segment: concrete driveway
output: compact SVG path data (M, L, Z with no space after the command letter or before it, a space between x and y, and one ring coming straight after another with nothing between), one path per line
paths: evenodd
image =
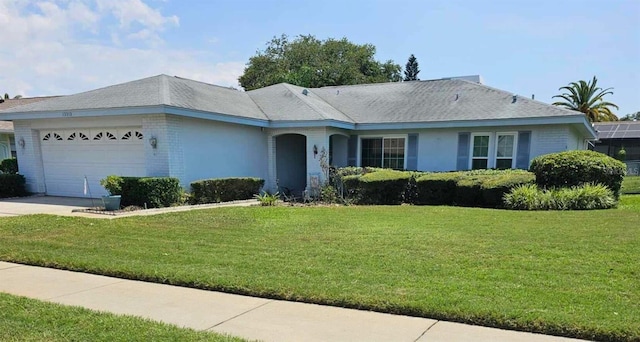
M49 214L71 216L73 209L79 209L99 206L102 204L100 199L79 198L48 196L37 196L33 197L28 197L9 199L0 199L0 217L14 216L34 214Z

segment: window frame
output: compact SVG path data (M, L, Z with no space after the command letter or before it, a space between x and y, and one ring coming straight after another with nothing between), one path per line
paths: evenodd
M384 143L385 139L404 139L403 164L401 169L406 170L407 165L408 143L408 134L384 134L382 135L361 135L358 137L357 164L362 168L362 149L363 143L361 142L365 139L382 139L381 154L382 158L381 163L381 167L384 167Z
M491 169L492 144L492 140L493 140L491 132L475 132L471 134L470 141L469 146L470 144L469 159L469 170L473 170L473 163L474 159L487 159L487 165L486 169ZM474 157L474 153L475 137L480 136L484 137L485 136L489 137L488 138L487 153L487 157Z
M473 163L474 159L486 159L483 157L478 157L474 158L473 154L474 144L474 140L476 136L489 136L488 149L488 154L486 158L487 162L487 169L496 169L498 159L510 159L508 158L498 158L497 154L498 152L498 137L500 136L509 135L514 137L513 150L511 159L512 160L510 169L514 169L516 164L518 141L518 131L499 131L489 132L484 131L480 132L472 132L470 137L469 148L469 158L468 169L473 171Z
M511 165L510 169L514 169L516 161L517 154L518 132L496 132L495 137L494 168L497 168L498 159L504 160L505 159L511 159ZM502 157L498 157L498 145L500 136L513 136L513 143L512 154L510 158Z

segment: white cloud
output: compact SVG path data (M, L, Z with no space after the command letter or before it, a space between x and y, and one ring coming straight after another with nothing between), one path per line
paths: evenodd
M125 28L129 27L133 22L138 23L144 26L158 30L163 29L168 24L178 26L179 24L179 19L176 15L167 17L163 16L159 11L151 8L140 0L96 0L98 10L111 12L119 21L121 26Z
M0 26L4 34L0 46L0 91L29 96L69 94L159 74L175 75L221 85L238 87L237 79L244 69L244 63L235 61L219 61L213 53L195 50L173 49L161 38L164 31L179 28L179 18L174 15L166 15L139 0L54 0L44 1L0 0Z

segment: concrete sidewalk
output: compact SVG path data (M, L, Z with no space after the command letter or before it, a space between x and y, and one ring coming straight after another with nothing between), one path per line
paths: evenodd
M235 336L266 341L418 341L522 341L563 342L579 340L475 326L428 319L317 305L258 298L108 277L4 262L0 262L0 292L23 296L68 305L78 306L101 311L139 316L184 327L230 334Z
M109 212L100 210L91 210L102 205L101 199L81 198L50 196L30 196L10 199L0 199L0 217L4 217L37 214L50 214L54 215L84 217L104 219L110 219L133 216L146 216L174 212L205 209L225 207L242 206L250 206L259 205L258 201L254 199L233 201L229 202L194 205L188 205L142 210Z

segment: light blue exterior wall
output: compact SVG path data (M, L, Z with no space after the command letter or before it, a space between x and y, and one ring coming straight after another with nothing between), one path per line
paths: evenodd
M458 137L458 132L483 133L488 133L492 134L525 131L532 131L531 137L530 160L540 155L568 150L585 149L584 141L581 135L567 125L540 125L536 126L504 126L470 127L459 129L448 128L436 129L398 130L354 131L351 133L360 136L390 136L407 135L413 133L418 133L418 144L417 169L421 171L447 171L456 170ZM358 147L358 165L360 165L360 147ZM490 150L490 154L495 153L495 145Z
M189 183L196 180L212 178L229 177L258 177L266 180L267 174L267 136L260 127L248 126L204 120L187 118L182 118L179 127L179 140L174 143L174 152L182 155L183 174L182 185L188 189ZM182 151L177 151L178 147Z

